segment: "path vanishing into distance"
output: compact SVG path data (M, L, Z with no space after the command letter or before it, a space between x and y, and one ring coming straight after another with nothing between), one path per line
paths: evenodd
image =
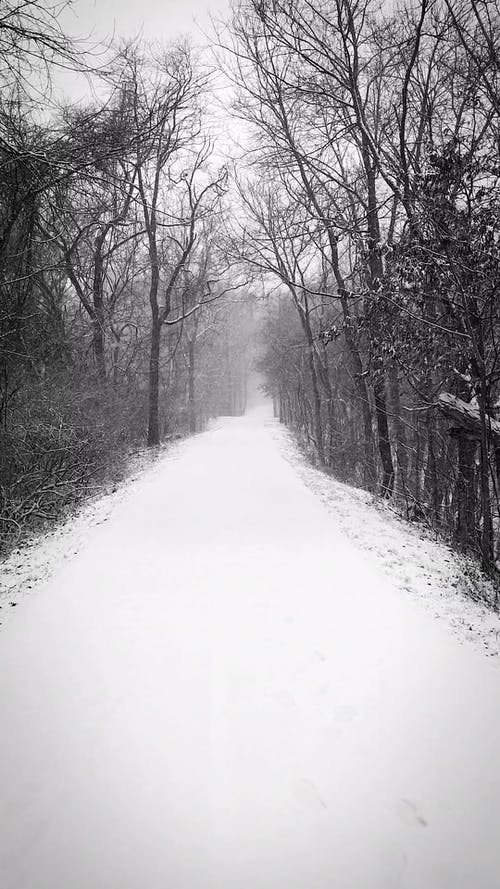
M461 646L430 613L382 578L341 533L330 514L285 457L284 434L265 406L242 418L226 419L164 456L117 507L108 523L93 529L83 550L62 566L45 588L24 600L0 638L0 884L3 889L397 889L496 889L500 884L500 672L468 646Z

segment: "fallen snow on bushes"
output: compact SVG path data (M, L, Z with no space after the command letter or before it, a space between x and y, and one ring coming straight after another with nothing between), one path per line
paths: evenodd
M500 664L500 614L492 608L495 598L495 590L492 582L485 578L473 560L461 556L424 526L407 522L393 511L389 504L365 491L340 482L311 465L298 449L291 435L280 429L275 433L283 441L286 455L305 483L322 501L342 531L378 571L390 577L393 583L404 593L418 599L421 604L433 613L435 619L443 622L462 643L471 643Z
M26 597L34 594L48 582L59 567L76 556L92 537L95 529L107 522L119 504L134 495L155 470L155 465L159 457L169 451L169 458L176 459L182 449L182 442L174 442L154 451L145 448L131 456L125 479L117 483L109 483L104 490L90 497L74 514L47 531L34 535L13 549L6 558L0 561L0 632L4 629L16 608Z

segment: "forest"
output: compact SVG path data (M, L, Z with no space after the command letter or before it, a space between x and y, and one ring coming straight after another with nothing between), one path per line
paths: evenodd
M62 5L4 0L0 20L0 523L4 543L55 518L100 484L112 468L137 449L202 429L211 417L243 413L248 369L256 362L280 420L299 437L313 462L336 477L382 497L409 520L425 523L464 552L476 554L485 572L496 574L500 539L500 9L497 0L426 0L390 3L352 0L236 0L226 21L214 21L210 38L201 50L186 39L160 45L118 39L100 48L71 40L61 25ZM87 102L62 101L56 88L60 72L70 70L88 82Z

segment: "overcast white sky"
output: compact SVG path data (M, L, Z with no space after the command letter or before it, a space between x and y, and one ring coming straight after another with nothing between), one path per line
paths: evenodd
M211 14L216 17L228 11L230 0L74 0L73 6L64 13L64 24L74 37L91 33L98 38L110 37L114 31L117 36L134 37L141 31L146 38L162 40L166 42L188 32L196 38L200 34L197 26L206 28Z
M195 45L206 44L205 34L210 30L210 16L217 20L229 12L231 0L74 0L63 12L60 19L63 30L77 40L90 38L89 44L104 43L113 37L129 39L141 35L147 39L166 43L188 34ZM84 100L89 94L89 84L83 77L64 70L54 72L56 95L74 101Z

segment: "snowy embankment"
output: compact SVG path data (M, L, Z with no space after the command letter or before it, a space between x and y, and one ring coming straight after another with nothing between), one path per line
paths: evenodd
M322 501L342 532L374 567L379 572L388 577L402 592L415 598L432 613L435 619L443 622L462 643L473 645L500 666L500 614L490 605L495 599L495 590L492 582L481 574L477 561L462 556L422 525L409 523L396 514L387 503L365 491L340 482L312 466L300 452L291 434L278 430L277 434L283 443L283 452L307 485Z
M98 527L108 521L119 504L136 493L154 470L159 457L165 457L168 453L168 459L175 460L183 443L169 443L157 452L145 449L131 457L126 479L115 485L110 485L107 491L90 497L72 516L58 523L49 531L35 534L10 551L6 558L0 559L0 632L8 625L10 616L26 597L34 594L50 580L56 570L66 561L70 560L82 550Z
M276 425L273 434L284 456L293 466L307 486L320 498L342 532L373 566L376 571L385 575L405 594L416 598L462 642L472 644L500 666L500 615L484 602L494 600L494 586L483 577L473 561L460 556L425 527L408 523L393 512L387 504L365 491L342 483L312 466L300 452L292 436L282 427ZM7 624L12 610L49 580L60 563L75 556L85 545L95 528L108 521L119 504L136 493L153 471L158 454L145 450L132 459L129 477L114 491L92 499L71 518L44 535L38 535L14 550L0 564L0 630ZM183 443L170 443L162 454L169 460L176 460L182 452ZM217 428L218 423L214 421L211 428Z
M80 518L81 525L51 543L59 564L44 587L14 608L0 640L0 710L6 730L0 733L0 886L9 889L399 889L497 889L500 870L500 711L500 673L469 644L461 646L445 624L402 589L401 563L423 565L443 552L410 529L386 531L395 571L383 576L384 552L366 551L367 538L396 527L356 494L303 467L286 434L264 408L180 444L124 489L122 499ZM321 503L320 491L326 491L333 515Z

